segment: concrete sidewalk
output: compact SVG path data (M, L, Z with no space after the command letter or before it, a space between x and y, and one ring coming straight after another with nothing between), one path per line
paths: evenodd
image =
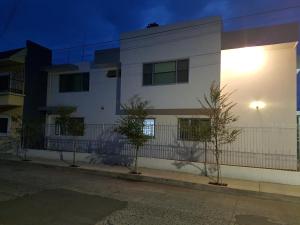
M279 184L274 183L258 182L234 179L224 178L221 180L229 185L226 187L217 186L208 184L211 179L207 177L185 173L145 168L139 168L141 175L129 174L129 168L118 166L111 166L100 164L90 164L82 162L77 162L80 167L74 168L70 167L68 162L56 160L52 160L41 158L31 158L31 161L23 163L35 164L45 166L57 167L72 170L76 170L82 173L90 173L122 179L140 181L172 185L202 190L211 190L221 192L229 192L257 193L255 194L264 193L278 194L283 195L300 197L300 186ZM14 159L9 160L21 162L20 160Z

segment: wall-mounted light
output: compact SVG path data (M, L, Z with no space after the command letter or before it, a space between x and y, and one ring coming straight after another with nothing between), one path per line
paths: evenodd
M250 108L258 110L262 109L266 107L266 103L262 101L255 101L251 102L249 106L250 106Z

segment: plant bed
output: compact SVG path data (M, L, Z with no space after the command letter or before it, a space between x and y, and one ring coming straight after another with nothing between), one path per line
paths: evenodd
M73 164L69 166L75 168L80 167L81 166Z
M141 172L131 171L128 173L136 175L141 175Z
M213 185L222 186L228 186L228 184L224 183L213 182L209 182L209 184Z
M23 159L21 160L26 162L27 161L28 162L33 160L27 159Z

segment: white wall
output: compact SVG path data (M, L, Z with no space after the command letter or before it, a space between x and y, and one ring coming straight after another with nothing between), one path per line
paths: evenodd
M82 63L78 65L80 72L90 72L90 88L88 92L75 92L59 93L59 75L64 73L53 73L48 75L47 105L48 106L76 106L77 110L73 116L81 116L85 118L85 123L90 124L109 123L113 123L117 119L116 112L116 100L117 82L117 78L107 78L106 75L107 70L116 68L97 69L91 68L90 63ZM102 106L105 109L101 109Z
M196 97L202 97L204 93L208 91L210 85L213 80L219 81L220 73L221 30L221 22L219 18L209 18L207 19L184 23L141 30L122 34L120 46L121 50L122 75L121 84L121 103L127 102L129 98L137 94L150 102L153 108L164 109L197 108L200 107ZM143 72L143 63L147 63L172 60L180 59L189 58L189 82L184 84L177 84L150 86L142 86Z
M255 168L246 167L230 166L222 165L221 168L223 177L263 182L269 182L285 184L296 185L300 185L300 173L297 171L290 171L278 170ZM203 172L204 164L202 163L191 163L181 167L176 166L177 161L160 159L148 158L139 157L139 166L141 167L164 170L189 173L198 175L201 174L201 169ZM59 152L52 151L34 150L28 150L28 158L32 157L43 158L54 160L59 160L60 156ZM96 158L92 154L84 153L77 153L76 156L77 161L80 162L90 163L93 158ZM63 155L66 161L72 162L73 156L72 152L64 152ZM98 155L96 157L100 161L96 161L100 163L101 159ZM215 173L210 172L210 175L215 175Z
M257 130L253 129L253 134L257 138L255 143L251 146L245 146L250 150L259 149L268 153L296 155L296 80L296 43L287 43L257 47L253 47L245 49L236 49L222 50L221 57L222 66L221 67L221 86L227 85L226 89L228 93L233 90L235 91L230 100L238 104L234 109L234 113L240 118L235 126L268 127L278 127L282 128L280 132L270 130ZM251 101L264 101L265 107L257 110L249 107Z

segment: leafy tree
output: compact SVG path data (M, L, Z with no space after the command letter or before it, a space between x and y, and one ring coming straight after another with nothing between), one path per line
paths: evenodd
M147 112L149 105L148 101L142 100L139 96L135 96L130 99L128 104L121 105L124 115L119 119L118 124L116 131L122 135L126 136L130 144L135 145L135 159L134 168L132 173L138 174L138 153L140 148L145 144L148 139L148 136L144 134L143 130L144 126L144 121L148 115Z
M222 146L234 142L240 133L240 129L235 129L230 126L237 121L238 117L233 114L232 109L237 105L229 100L234 92L228 92L228 93L224 91L225 87L220 88L218 84L214 81L211 85L209 95L204 95L204 101L199 100L202 107L207 110L211 123L210 133L211 137L210 141L213 145L213 151L215 158L217 170L217 179L215 184L221 185L221 177L220 156L222 152Z

